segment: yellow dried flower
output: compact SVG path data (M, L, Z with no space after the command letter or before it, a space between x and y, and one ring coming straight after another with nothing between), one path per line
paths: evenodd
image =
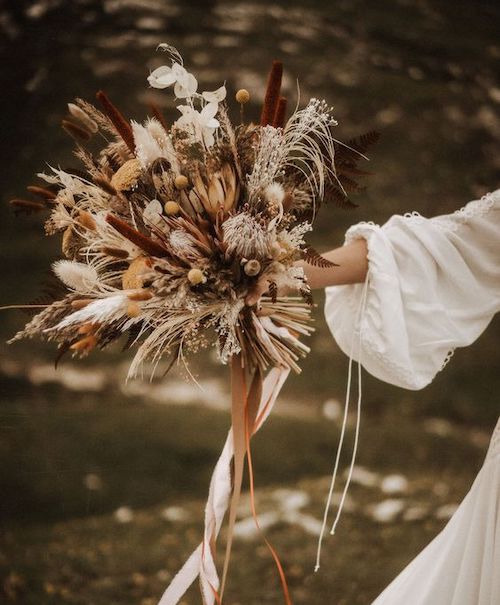
M165 213L169 216L174 216L180 213L180 206L177 202L173 201L169 201L165 203L164 207Z
M250 93L245 89L239 89L236 93L235 97L237 102L242 105L248 103L250 99Z
M192 268L188 273L188 281L193 285L197 285L206 282L206 278L204 274L200 269L196 268Z
M129 159L116 172L111 179L111 186L118 191L128 191L134 188L140 177L142 171L141 162L137 159Z
M179 175L175 178L174 182L175 186L178 190L182 190L187 188L189 185L189 181L187 177L183 175Z

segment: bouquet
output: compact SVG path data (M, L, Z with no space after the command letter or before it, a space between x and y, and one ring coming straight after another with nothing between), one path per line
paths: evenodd
M61 126L75 141L75 154L84 169L55 168L38 175L42 182L28 188L33 198L10 201L17 211L49 211L45 233L61 237L62 259L53 263L53 271L67 290L62 297L44 306L13 340L38 336L57 343L60 357L67 352L82 356L124 337L125 347L137 349L129 369L129 377L155 372L165 361L165 373L177 362L188 368L188 355L215 346L220 362L231 365L232 397L231 428L210 484L203 539L164 594L161 605L174 605L198 576L204 605L222 602L245 460L249 463L251 492L253 501L250 440L268 416L290 370L300 371L298 361L310 351L300 338L310 334L312 296L299 261L322 267L333 265L305 243L322 202L331 201L342 207L354 206L347 195L358 190L357 177L365 174L356 164L377 136L374 132L342 144L334 138L332 110L324 101L314 99L287 117L287 99L280 94L283 65L276 60L272 65L259 124L244 121L244 108L251 95L240 89L234 99L240 107L241 123L234 126L229 118L225 87L199 93L197 79L187 71L177 50L163 43L158 48L167 54L170 63L154 70L147 79L154 89L173 88L180 114L170 125L156 104L144 123L127 120L104 92L97 92L98 107L80 99L68 104L68 114ZM221 581L216 566L216 539L228 509L228 534ZM268 543L280 574L286 601L291 602L285 576L275 549ZM264 284L265 294L254 301L251 294Z

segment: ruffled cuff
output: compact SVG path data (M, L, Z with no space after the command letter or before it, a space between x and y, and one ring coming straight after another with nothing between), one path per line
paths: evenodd
M384 381L406 389L419 390L431 382L433 376L417 371L412 362L399 280L399 273L391 243L383 229L378 225L371 223L359 223L348 230L345 237L346 244L363 237L367 242L369 267L367 277L368 282L365 300L363 304L363 284L326 287L325 317L331 332L342 351L361 363L370 374Z

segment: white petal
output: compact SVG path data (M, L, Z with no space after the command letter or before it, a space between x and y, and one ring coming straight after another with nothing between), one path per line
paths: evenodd
M150 74L151 75L147 78L148 82L152 87L162 89L167 87L173 84L176 80L176 78L172 72L172 69L167 66L160 66Z
M186 69L178 63L174 63L172 66L172 70L173 74L177 80L178 80L185 77L188 73Z
M217 113L218 109L218 105L215 103L209 103L202 109L201 114L201 118L204 124L205 123L206 123L213 118L214 118Z
M203 98L210 103L219 103L223 101L226 97L226 90L225 86L221 86L221 87L214 91L206 91L202 93Z
M219 127L220 126L220 122L215 118L212 118L204 125L206 128L215 129Z

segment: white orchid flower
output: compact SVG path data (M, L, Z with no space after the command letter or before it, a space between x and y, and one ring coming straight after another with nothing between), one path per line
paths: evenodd
M227 92L225 86L220 86L217 90L210 92L211 91L206 91L202 93L202 97L209 103L219 103L223 101L226 97Z
M187 130L191 129L194 133L195 137L202 140L208 148L215 143L214 132L219 126L220 122L214 117L217 113L218 109L217 103L208 103L200 112L189 106L177 106L182 115L175 124L180 128Z
M196 92L198 85L196 78L191 74L182 66L178 63L174 63L172 67L164 66L160 66L152 72L148 78L148 82L153 88L164 89L174 84L174 93L177 98L185 98L190 97Z

